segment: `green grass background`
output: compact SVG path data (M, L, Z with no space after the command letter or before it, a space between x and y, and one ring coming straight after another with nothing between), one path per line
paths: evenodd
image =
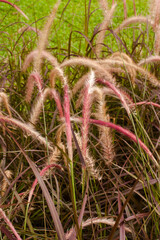
M21 51L22 47L29 51L34 48L37 41L37 36L35 32L30 32L26 31L23 35L23 40L19 31L20 29L25 26L25 22L26 23L36 28L41 29L43 26L46 19L53 7L56 1L55 0L39 1L20 0L11 2L15 4L20 7L23 12L28 16L29 20L27 20L18 12L12 7L4 3L0 3L0 29L1 35L0 39L1 47L1 56L6 56L6 47L11 54L16 49L17 52ZM82 56L85 48L85 39L80 33L85 35L90 39L92 36L94 29L102 22L103 18L102 12L100 8L97 0L92 0L91 2L89 23L87 27L88 31L86 34L85 27L85 8L88 10L89 1L68 0L62 0L55 20L53 26L50 36L49 47L53 48L56 47L59 55L63 54L63 50L64 48L67 52L70 33L72 32L72 39L71 43L72 51L78 53ZM118 25L124 20L123 4L123 0L116 0L117 6L112 25L114 29ZM148 15L148 1L146 0L144 1L136 1L136 5L137 15ZM133 3L131 0L127 2L127 12L128 16L134 16ZM113 0L109 0L110 7ZM111 41L108 37L107 41L110 42ZM112 48L114 43L111 42ZM74 31L80 31L78 33Z

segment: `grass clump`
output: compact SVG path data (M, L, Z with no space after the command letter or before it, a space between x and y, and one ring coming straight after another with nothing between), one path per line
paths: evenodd
M9 39L12 43L11 49L6 42L1 48L6 52L0 63L1 81L0 103L1 145L1 164L0 168L1 188L0 228L1 232L1 239L50 239L151 239L159 239L159 218L160 214L159 203L159 173L160 169L159 160L159 69L159 15L157 1L152 1L148 16L138 15L137 3L133 0L133 17L127 10L129 6L123 1L122 11L124 16L122 21L114 22L114 18L120 5L118 1L116 6L115 1L109 1L99 0L99 6L103 14L102 23L92 29L90 23L91 19L99 10L91 12L92 0L84 3L85 14L83 30L73 30L75 21L70 30L65 32L67 43L59 42L61 28L64 17L72 3L68 1L61 14L62 2L58 0L55 5L43 28L26 25L28 29L21 29L16 41ZM52 31L56 32L54 40L50 42ZM0 27L4 28L6 24L4 19ZM32 31L27 37L24 33L28 30ZM74 33L78 34L80 38L73 38Z

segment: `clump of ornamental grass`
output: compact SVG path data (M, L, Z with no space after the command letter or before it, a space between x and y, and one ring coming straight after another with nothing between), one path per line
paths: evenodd
M103 53L106 34L110 29L116 7L115 3L109 8L107 1L99 0L100 6L103 11L104 19L93 39L95 43L92 54L93 58L70 56L60 63L47 47L50 30L60 3L57 1L43 29L39 31L37 48L32 51L26 56L22 69L24 73L28 68L30 73L26 81L24 102L19 101L19 105L26 106L26 114L24 119L16 110L16 106L9 105L9 96L5 92L0 92L0 123L2 129L0 139L2 156L1 165L1 220L0 229L3 235L13 239L9 230L19 239L57 238L61 240L70 239L117 239L156 239L159 235L159 227L157 223L160 215L159 206L159 173L160 169L159 160L159 91L160 83L158 78L144 66L159 62L159 48L158 44L159 24L159 9L156 1L152 1L152 7L150 17L138 16L127 18L126 1L124 1L124 7L125 21L116 28L112 30L115 35L115 41L120 38L118 34L128 25L136 23L149 23L155 34L155 54L137 61L125 52L117 51L105 57ZM44 65L48 67L49 74L44 78ZM79 75L80 67L83 67L83 72ZM142 45L142 50L146 54L146 49ZM73 85L70 80L76 78Z

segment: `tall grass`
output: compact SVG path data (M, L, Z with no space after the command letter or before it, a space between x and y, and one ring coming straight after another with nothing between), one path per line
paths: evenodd
M25 49L27 39L21 34L21 39L25 44L14 59L15 47L10 53L12 57L5 56L0 65L1 78L0 107L0 116L1 132L0 136L1 150L1 161L0 172L1 184L0 213L1 221L0 225L1 239L54 239L87 239L158 239L160 234L159 227L160 212L159 175L160 168L159 159L159 85L159 9L156 1L152 1L149 10L149 16L138 15L137 3L133 0L133 10L134 16L129 17L127 1L123 1L123 21L117 26L113 24L116 11L120 2L99 0L99 6L105 17L95 30L90 28L91 9L92 1L85 1L85 22L84 32L76 31L81 37L79 48L72 47L72 30L68 33L69 39L66 50L57 45L53 48L48 47L50 36L52 32L52 24L57 23L56 14L62 3L58 0L55 4L42 30L27 26L37 33L37 46L29 51ZM57 51L64 56L63 60L56 55ZM61 16L65 13L70 1L68 1Z

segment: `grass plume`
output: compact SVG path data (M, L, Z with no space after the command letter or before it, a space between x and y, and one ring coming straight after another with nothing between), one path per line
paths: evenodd
M91 109L90 111L91 105L91 99L92 89L95 83L95 75L93 71L91 69L91 72L86 81L85 86L84 94L83 105L83 115L82 132L82 151L84 159L85 159L86 155L87 145L88 140L89 122L90 115Z
M43 29L40 33L39 40L37 47L38 53L36 57L35 56L34 65L34 71L38 72L39 74L41 70L42 58L42 51L45 50L46 47L48 42L48 38L51 27L52 24L56 14L58 8L61 1L59 0L58 0L53 9L51 13L48 18L48 19Z
M11 112L8 98L7 94L3 93L5 92L0 92L0 110L2 106L2 101L10 117L12 117L12 116Z
M128 18L121 23L121 26L120 24L116 30L115 28L114 32L117 34L123 29L129 25L131 24L135 24L140 23L140 24L144 23L149 24L152 26L153 26L153 22L148 18L143 16L135 16Z
M41 93L42 89L43 82L42 81L41 77L38 72L32 72L29 77L27 82L26 89L26 101L29 102L31 101L31 99L33 91L33 90L35 83L38 89L39 93Z
M111 131L109 128L103 127L99 127L99 137L100 145L102 146L102 150L105 161L105 164L108 165L112 164L113 160L114 160L115 154L112 137ZM107 110L106 107L105 95L103 91L104 90L98 89L97 94L97 103L98 101L97 107L97 111L96 115L97 119L107 121L105 122L110 122L110 118L109 113L106 113Z
M111 9L109 10L106 4L104 4L104 1L100 1L101 6L104 8L104 19L101 25L100 26L98 34L96 41L96 46L95 51L98 58L100 57L101 52L105 36L105 31L106 33L107 28L110 24L112 18L116 7L116 4L112 5Z
M46 142L45 138L41 136L39 132L35 131L32 127L29 126L29 124L23 123L20 121L16 119L12 118L4 117L5 116L0 116L0 122L2 123L6 123L12 126L15 126L21 129L25 132L30 136L31 136L36 140L37 140L47 148L50 148L48 149L53 150L53 148L50 143L46 143Z

